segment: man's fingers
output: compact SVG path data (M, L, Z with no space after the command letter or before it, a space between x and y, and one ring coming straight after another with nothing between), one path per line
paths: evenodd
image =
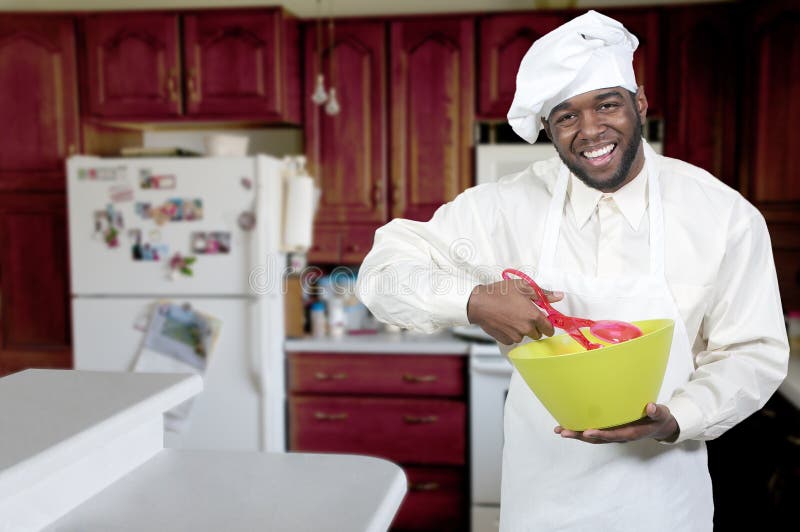
M646 407L646 413L649 418L658 421L667 420L670 414L666 406L653 403L648 403Z

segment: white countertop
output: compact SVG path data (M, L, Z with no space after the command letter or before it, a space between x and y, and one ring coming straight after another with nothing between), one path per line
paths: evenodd
M158 415L198 393L202 388L201 378L195 375L149 374L63 370L27 370L0 379L0 501L43 478L54 470L68 465L103 443L124 433L138 419Z
M788 373L786 378L779 388L779 392L797 408L800 409L800 355L796 354L792 354L789 358Z
M352 335L339 338L326 337L320 338L287 339L284 344L286 352L323 352L346 353L419 354L468 355L470 342L457 338L447 330L439 333L425 334L407 332Z
M56 370L29 370L0 379L0 530L117 531L242 531L261 530L385 532L406 494L407 484L402 468L390 462L372 457L328 454L267 454L255 452L197 451L164 449L163 413L201 391L203 382L198 375Z
M52 532L159 531L181 532L222 531L288 531L297 532L386 531L407 489L406 477L398 466L382 459L350 455L294 454L164 450L151 460L45 529Z

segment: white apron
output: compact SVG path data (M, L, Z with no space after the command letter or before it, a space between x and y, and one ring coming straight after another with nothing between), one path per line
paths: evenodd
M590 531L675 532L712 530L713 504L705 443L689 440L676 445L664 445L650 439L627 443L591 444L559 437L553 431L557 423L527 386L519 374L514 370L505 407L500 530L504 532ZM676 324L666 373L658 398L659 404L669 399L676 388L687 381L694 368L693 357L684 324L667 285L664 270L664 225L656 156L650 147L644 143L648 181L650 229L650 274L597 278L558 270L554 263L560 225L563 217L569 172L563 164L554 188L544 230L543 246L535 279L543 287L564 292L565 298L556 306L566 314L594 319L640 320L654 318L672 318Z

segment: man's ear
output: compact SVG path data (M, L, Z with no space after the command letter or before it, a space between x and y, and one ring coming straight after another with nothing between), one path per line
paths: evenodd
M645 94L644 88L641 84L637 90L634 99L637 112L640 118L640 124L645 126L648 106L647 98Z
M550 128L548 121L544 118L540 118L542 125L543 128L549 140L552 142L552 136Z

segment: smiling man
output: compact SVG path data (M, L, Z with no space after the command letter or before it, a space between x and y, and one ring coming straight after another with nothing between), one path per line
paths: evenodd
M471 188L440 208L428 222L394 220L379 230L359 274L359 296L381 321L426 332L453 325L477 324L497 340L504 353L520 343L555 333L543 313L532 303L533 291L521 280L500 281L500 272L507 267L522 269L552 291L548 296L563 313L595 319L636 320L671 317L676 323L666 373L656 402L645 405L642 419L627 425L574 432L559 426L515 371L512 377L505 409L501 509L501 531L712 531L713 503L704 441L720 435L764 405L786 375L788 347L768 232L762 215L739 194L700 168L656 154L641 136L648 108L644 89L636 84L631 59L639 41L616 21L590 10L539 39L523 58L517 78L517 91L507 118L516 132L532 144L543 127L559 155L495 182Z

